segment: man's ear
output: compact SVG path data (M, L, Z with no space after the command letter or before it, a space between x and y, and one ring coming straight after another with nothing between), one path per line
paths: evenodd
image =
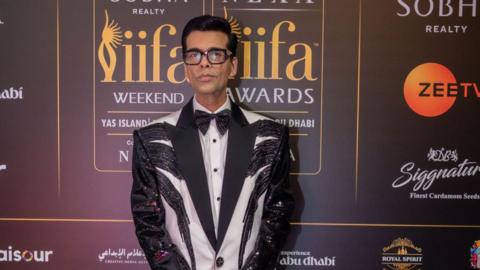
M234 78L237 73L238 65L238 58L236 57L232 57L231 62L232 68L229 75L229 78Z
M184 70L184 72L187 83L191 84L190 83L190 81L189 76L187 71L187 67L185 63L183 64Z

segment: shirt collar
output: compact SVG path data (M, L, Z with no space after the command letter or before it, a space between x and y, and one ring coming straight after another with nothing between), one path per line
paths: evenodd
M208 109L203 106L196 100L196 96L194 96L193 101L193 110L200 110L209 113L217 113L221 111L226 109L231 110L231 105L230 100L227 95L227 98L224 104L217 109L216 111L212 112Z

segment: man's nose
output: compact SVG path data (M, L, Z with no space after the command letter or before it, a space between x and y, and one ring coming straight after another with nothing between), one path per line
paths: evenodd
M207 55L206 54L202 54L200 64L201 67L210 67L211 65L207 58Z

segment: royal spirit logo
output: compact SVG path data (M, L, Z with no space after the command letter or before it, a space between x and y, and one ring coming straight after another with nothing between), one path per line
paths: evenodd
M480 269L480 240L476 240L470 249L470 265L472 269Z
M53 256L53 251L49 250L15 250L12 246L8 246L8 248L4 250L0 250L0 262L37 262L46 263L50 261L52 254Z
M412 185L412 191L425 191L431 188L435 181L439 180L456 179L468 177L473 177L479 174L480 170L479 164L466 158L463 161L459 162L459 157L456 149L447 149L443 148L438 149L430 148L427 154L427 161L444 164L447 162L456 164L445 168L426 169L418 168L414 162L409 162L403 165L400 169L402 175L394 180L392 184L392 188L400 188L408 185Z
M167 23L160 25L151 33L145 30L136 31L128 30L123 31L118 22L110 18L109 13L105 9L105 21L101 36L101 41L98 47L98 60L103 71L102 83L111 83L119 81L127 83L162 83L166 81L173 84L182 84L185 80L181 51L181 46L177 46L175 41L179 40L177 26ZM272 28L264 27L253 28L248 26L242 27L227 14L225 9L225 18L229 19L236 34L245 37L240 40L238 51L242 51L243 59L239 59L243 66L239 71L242 80L280 80L285 78L292 81L298 81L302 80L313 81L319 79L312 74L313 59L313 50L310 44L303 42L290 42L281 37L288 33L294 33L297 28L295 22L288 20L275 22ZM266 55L270 56L271 63L266 64ZM280 56L289 58L281 62ZM135 71L134 63L138 63L138 67ZM162 51L169 52L162 55ZM252 57L254 52L257 57ZM122 68L118 63L123 63ZM151 67L150 72L147 67ZM169 43L164 40L168 39Z
M407 76L404 83L404 97L407 104L411 110L420 115L426 117L437 117L442 115L452 108L457 98L480 98L480 92L479 85L474 82L458 82L453 73L446 66L436 63L424 63L414 68Z
M464 19L476 18L477 16L478 4L476 0L428 0L430 1L422 0L396 0L397 4L397 10L396 15L400 17L414 17L429 18L428 22L433 20L438 21L438 23L432 24L425 24L424 29L425 33L448 34L456 34L460 33L464 34L467 32L469 25L466 25ZM451 22L457 21L454 23L445 24L445 18L451 18Z
M0 100L10 100L23 99L23 87L19 87L18 89L13 87L8 88L10 89L5 89L2 91L0 91Z
M390 245L383 248L382 259L383 270L391 269L396 270L410 270L419 269L422 265L423 256L421 248L415 246L412 241L407 238L398 238L394 240Z

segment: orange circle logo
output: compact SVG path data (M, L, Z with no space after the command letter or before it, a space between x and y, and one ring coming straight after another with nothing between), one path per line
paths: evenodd
M434 63L424 63L414 68L407 76L404 85L404 97L409 107L418 114L427 117L435 117L443 114L449 110L453 105L456 99L456 95L453 87L456 86L456 79L451 71L446 67L440 64Z

